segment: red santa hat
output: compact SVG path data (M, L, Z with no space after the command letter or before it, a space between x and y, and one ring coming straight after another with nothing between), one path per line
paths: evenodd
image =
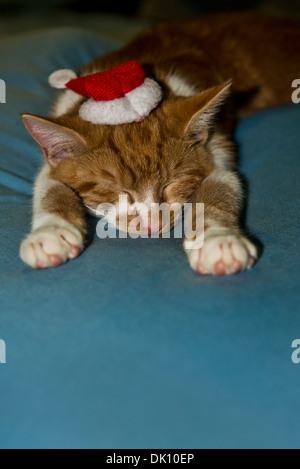
M66 69L57 71L51 74L49 78L49 82L52 87L61 89L67 88L80 95L90 97L80 107L79 114L82 119L97 124L113 125L141 121L155 108L162 98L162 91L157 82L145 76L145 71L137 61L133 60L109 70L77 78L76 74L71 70Z

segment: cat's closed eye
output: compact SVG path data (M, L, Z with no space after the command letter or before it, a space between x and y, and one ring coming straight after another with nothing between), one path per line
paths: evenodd
M197 180L182 178L184 179L179 179L171 182L167 184L163 187L162 194L163 201L169 203L178 202L183 203L188 201L192 196L195 191L199 181Z
M127 200L129 204L131 204L135 203L135 199L134 196L128 191L124 190L120 192L120 195L124 195L127 196Z

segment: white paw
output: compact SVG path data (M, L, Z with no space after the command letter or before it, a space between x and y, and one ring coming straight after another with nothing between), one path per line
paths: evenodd
M83 248L83 237L77 228L66 223L66 226L51 225L39 228L30 233L22 243L20 249L20 255L22 260L30 266L34 268L41 268L54 267L66 262L68 259L72 259L78 256L81 252Z
M234 274L250 268L253 266L257 258L257 249L249 240L242 236L230 233L232 234L216 234L209 236L206 238L202 247L197 249L185 249L191 267L199 273L205 275L221 275Z

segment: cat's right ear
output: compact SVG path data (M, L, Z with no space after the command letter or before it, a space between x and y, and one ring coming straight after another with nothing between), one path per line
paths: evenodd
M22 120L27 130L42 148L50 165L55 167L64 159L71 155L75 155L86 151L88 147L84 137L73 130L55 123L48 119L30 114L22 113Z

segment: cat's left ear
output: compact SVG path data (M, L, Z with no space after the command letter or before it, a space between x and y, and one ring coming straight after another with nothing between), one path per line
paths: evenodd
M232 81L230 80L222 84L210 88L198 94L188 98L184 98L185 100L182 106L182 115L184 128L183 129L185 137L205 144L207 140L210 131L215 121L216 116L230 94L230 90Z

